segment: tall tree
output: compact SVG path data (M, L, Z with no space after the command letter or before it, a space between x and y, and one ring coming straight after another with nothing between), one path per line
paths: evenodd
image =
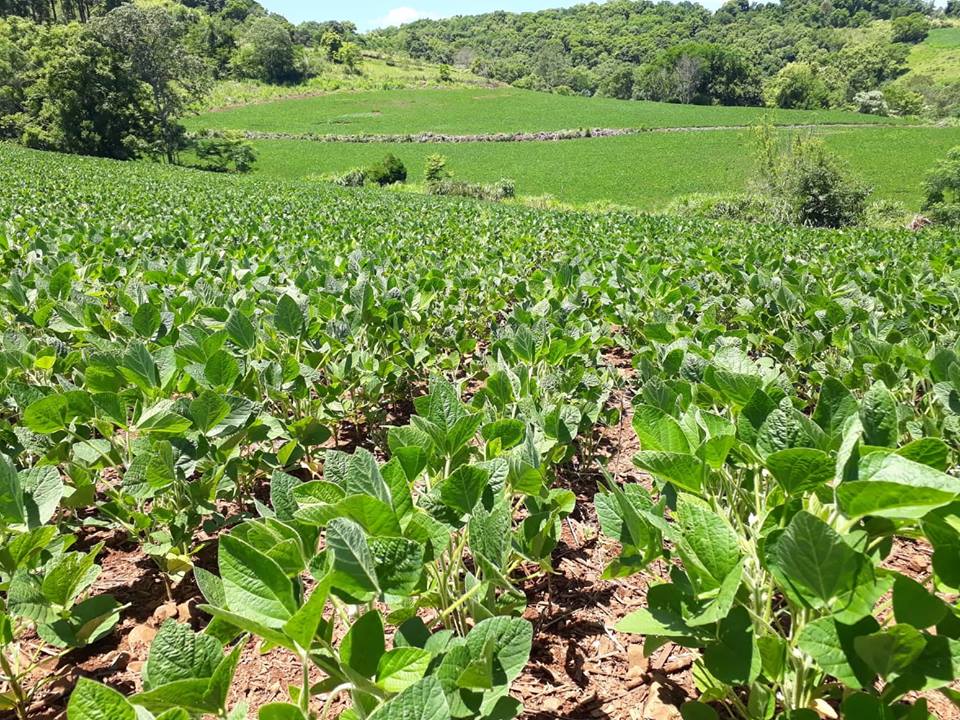
M204 61L186 48L184 41L187 29L184 23L162 6L141 7L133 4L124 5L93 21L93 31L99 41L128 57L133 74L150 88L152 121L158 130L157 149L170 163L175 163L178 151L183 147L185 131L178 121L192 103L200 101L210 88L210 73Z

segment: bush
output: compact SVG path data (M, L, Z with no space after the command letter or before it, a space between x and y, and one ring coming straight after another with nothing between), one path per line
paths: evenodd
M440 82L447 83L453 80L452 72L450 66L446 64L442 64L439 69L439 78Z
M464 197L495 202L515 197L515 181L508 179L502 179L490 184L476 184L446 178L430 184L428 190L431 195Z
M246 173L251 170L256 161L256 154L253 146L237 133L227 133L220 136L201 137L194 141L194 150L198 160L200 168L208 171Z
M864 224L870 227L895 228L902 228L908 225L912 215L902 203L895 201L882 199L870 203L866 210Z
M325 181L341 187L361 187L365 185L366 179L366 171L361 168L355 168L341 174L326 175L321 178Z
M895 18L892 22L892 38L893 42L916 44L923 41L929 33L931 25L929 19L921 13L914 13L912 14Z
M928 174L923 185L925 200L923 208L935 222L950 225L960 225L960 145L948 151L946 157L939 161L934 168Z
M777 197L783 201L789 221L798 225L837 228L861 223L865 216L866 205L871 189L852 177L848 168L835 156L828 152L820 140L798 139L789 155L782 161L777 178Z
M368 169L365 173L365 179L380 186L384 186L404 182L407 178L407 171L402 161L393 154L388 154L380 163Z
M767 197L758 193L743 193L741 194L694 194L680 197L672 202L666 209L666 214L698 217L715 220L732 220L748 222L772 222L775 214Z
M829 107L831 92L817 70L807 63L789 63L767 82L763 94L766 106L788 109L816 109Z
M450 172L446 170L447 160L446 156L439 154L434 154L427 157L425 162L424 175L425 181L429 184L440 181L450 176Z
M866 203L871 190L852 176L849 170L840 159L828 152L820 139L798 137L786 150L780 146L775 129L768 121L756 130L759 166L754 191L768 202L773 220L798 225L837 228L861 223L865 217Z
M925 109L925 103L923 95L898 84L891 84L886 87L883 92L884 98L891 113L900 116L912 116L921 115Z
M856 93L853 99L859 113L868 114L880 116L888 116L890 112L884 93L878 90Z

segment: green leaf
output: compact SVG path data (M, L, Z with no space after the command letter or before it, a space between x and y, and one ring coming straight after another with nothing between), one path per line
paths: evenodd
M679 488L695 493L699 493L705 475L708 471L706 464L692 455L667 452L651 451L641 451L634 456L633 461L637 467L648 472L662 482L674 484Z
M960 496L960 480L928 466L919 464L897 454L874 452L866 455L860 462L859 477L858 481L842 483L837 489L838 502L845 515L854 518L870 515L895 518L916 519L924 516L931 510L947 505Z
M17 524L26 522L27 514L24 504L23 490L21 484L20 477L15 467L6 455L0 454L0 520L4 524Z
M879 632L854 638L854 647L857 653L873 671L885 679L894 674L901 674L910 668L911 664L922 654L926 645L925 637L917 630L910 625L898 624L885 629Z
M399 522L391 506L380 500L370 495L350 495L337 503L336 508L337 515L355 521L368 535L400 536L402 532Z
M676 517L680 533L680 552L695 563L700 570L706 571L710 588L718 587L737 565L741 558L740 542L737 535L725 520L711 510L708 504L699 498L682 492L677 498ZM694 563L684 561L688 567Z
M442 687L437 679L431 676L424 679L406 689L402 693L381 706L370 716L370 720L450 720L450 710Z
M238 310L233 310L225 323L225 329L230 339L241 348L245 350L250 350L254 348L256 344L256 332L254 327L248 318Z
M92 584L100 574L100 568L95 563L96 556L103 547L102 543L93 547L88 553L70 552L62 555L54 561L45 574L41 586L44 597L51 603L62 607L66 607L73 603L77 596Z
M850 391L838 380L828 376L823 383L817 405L812 418L824 431L831 440L831 444L835 445L842 435L844 426L848 418L858 414L858 403Z
M896 400L881 380L872 385L863 398L860 409L860 420L864 430L864 441L867 445L893 448L897 447L899 435L899 420Z
M892 599L895 618L898 623L906 623L920 629L932 627L941 621L948 614L949 609L945 602L929 592L919 583L903 575L897 575L893 588L893 594Z
M139 306L132 319L132 323L135 330L140 336L146 339L152 338L160 328L162 320L160 310L150 303L146 303Z
M191 419L198 430L205 433L210 431L226 418L230 411L230 406L219 394L209 390L204 390L198 397L191 402L189 410Z
M481 621L467 634L466 643L472 657L479 657L483 651L488 639L493 638L495 642L494 659L494 680L497 685L509 686L519 675L529 659L532 641L532 625L522 618L495 617Z
M374 562L377 584L382 593L397 595L406 595L412 593L416 587L424 570L424 549L422 545L412 540L396 537L384 537L380 538L371 538L368 543L369 549Z
M169 620L162 625L151 646L148 658L143 670L143 684L145 690L150 690L175 681L210 677L223 657L223 647L215 638L195 633L188 625Z
M814 608L820 608L848 602L858 583L867 577L864 570L866 558L855 551L827 524L807 512L799 512L793 518L785 531L776 539L767 561L783 589L791 590Z
M327 548L333 559L332 566L334 571L333 586L358 599L367 598L380 591L373 557L362 529L355 522L342 518L336 518L329 523L326 535Z
M315 637L323 619L323 614L329 595L330 578L327 574L317 584L306 603L302 605L284 627L285 634L293 640L302 648L308 650L312 647Z
M489 474L487 470L474 465L462 465L440 484L438 490L440 499L443 504L451 509L464 514L470 513L479 501L489 478Z
M132 696L131 702L145 708L154 713L162 712L169 709L180 707L187 709L191 712L205 714L217 712L219 708L211 705L205 697L209 684L208 679L183 679Z
M376 675L376 684L389 693L399 693L422 679L428 668L433 654L417 647L399 647L384 653L379 660Z
M720 622L717 635L717 641L707 645L703 654L704 663L713 676L729 685L744 685L753 682L760 674L762 665L760 653L754 636L751 618L745 608L737 607L732 610L729 615Z
M791 448L773 453L767 456L764 462L774 478L788 495L801 495L811 491L833 480L835 473L835 462L826 452L810 448Z
M259 720L307 720L298 706L287 703L271 703L261 707L258 716Z
M239 376L240 368L236 360L226 350L219 350L210 357L204 366L204 378L211 386L222 388L231 388Z
M654 406L641 404L634 407L633 427L640 441L641 449L648 451L660 451L683 454L689 454L691 450L688 440L678 421L659 408Z
M22 471L18 474L24 495L23 500L26 519L28 527L35 528L42 526L52 519L65 492L65 486L56 467L46 466L30 468ZM0 489L6 484L0 478ZM5 512L0 509L0 517L5 516ZM0 477L5 470L0 466ZM0 508L2 508L4 500L0 499ZM0 496L4 491L0 490Z
M381 659L385 652L384 628L381 616L377 611L373 610L360 617L350 628L341 642L340 649L341 662L366 678L374 678L377 674L378 667Z
M271 628L281 629L298 609L291 581L276 562L246 543L230 535L221 536L219 544L219 564L227 606L234 612Z
M274 315L274 324L277 330L286 335L291 337L295 337L300 335L304 322L303 314L299 306L293 298L286 294L281 296L277 304Z
M119 692L82 677L78 681L69 701L67 709L67 720L137 720L136 710Z
M873 633L879 630L879 625L873 617L867 617L853 625L841 624L828 616L814 621L803 628L798 639L798 647L812 657L823 671L852 688L866 687L872 684L875 676L855 650L854 643L855 638Z

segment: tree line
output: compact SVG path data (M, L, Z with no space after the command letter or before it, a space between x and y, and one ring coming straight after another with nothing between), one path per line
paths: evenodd
M747 0L731 0L714 13L695 3L618 0L606 3L520 14L501 12L439 20L422 20L405 26L374 31L365 38L370 46L428 61L470 67L476 74L524 88L572 94L686 103L738 105L770 105L788 108L848 107L870 102L863 94L884 89L906 72L910 44L922 41L933 23L946 12L960 17L960 0L951 0L945 12L922 0L791 0L752 4ZM912 114L925 104L949 112L960 108L960 87L943 89L932 81L916 86L892 86L885 108ZM954 94L948 103L929 96L947 91Z
M310 22L295 26L251 0L189 0L142 5L118 0L0 0L0 139L12 140L37 148L123 159L151 157L173 163L181 162L185 150L198 167L215 170L247 170L253 162L251 147L235 137L190 139L181 123L183 115L200 106L216 79L245 78L271 83L299 83L312 73L306 48L312 48L327 61L351 67L359 60L359 37L354 24L341 22Z

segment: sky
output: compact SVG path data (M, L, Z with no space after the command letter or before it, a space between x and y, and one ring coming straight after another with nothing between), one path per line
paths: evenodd
M385 26L398 25L418 19L482 13L497 10L520 12L573 5L578 3L559 0L469 0L453 3L442 0L354 0L350 2L325 2L313 0L260 0L262 4L270 10L282 14L294 23L310 20L351 20L363 31ZM719 0L713 4L720 5Z

